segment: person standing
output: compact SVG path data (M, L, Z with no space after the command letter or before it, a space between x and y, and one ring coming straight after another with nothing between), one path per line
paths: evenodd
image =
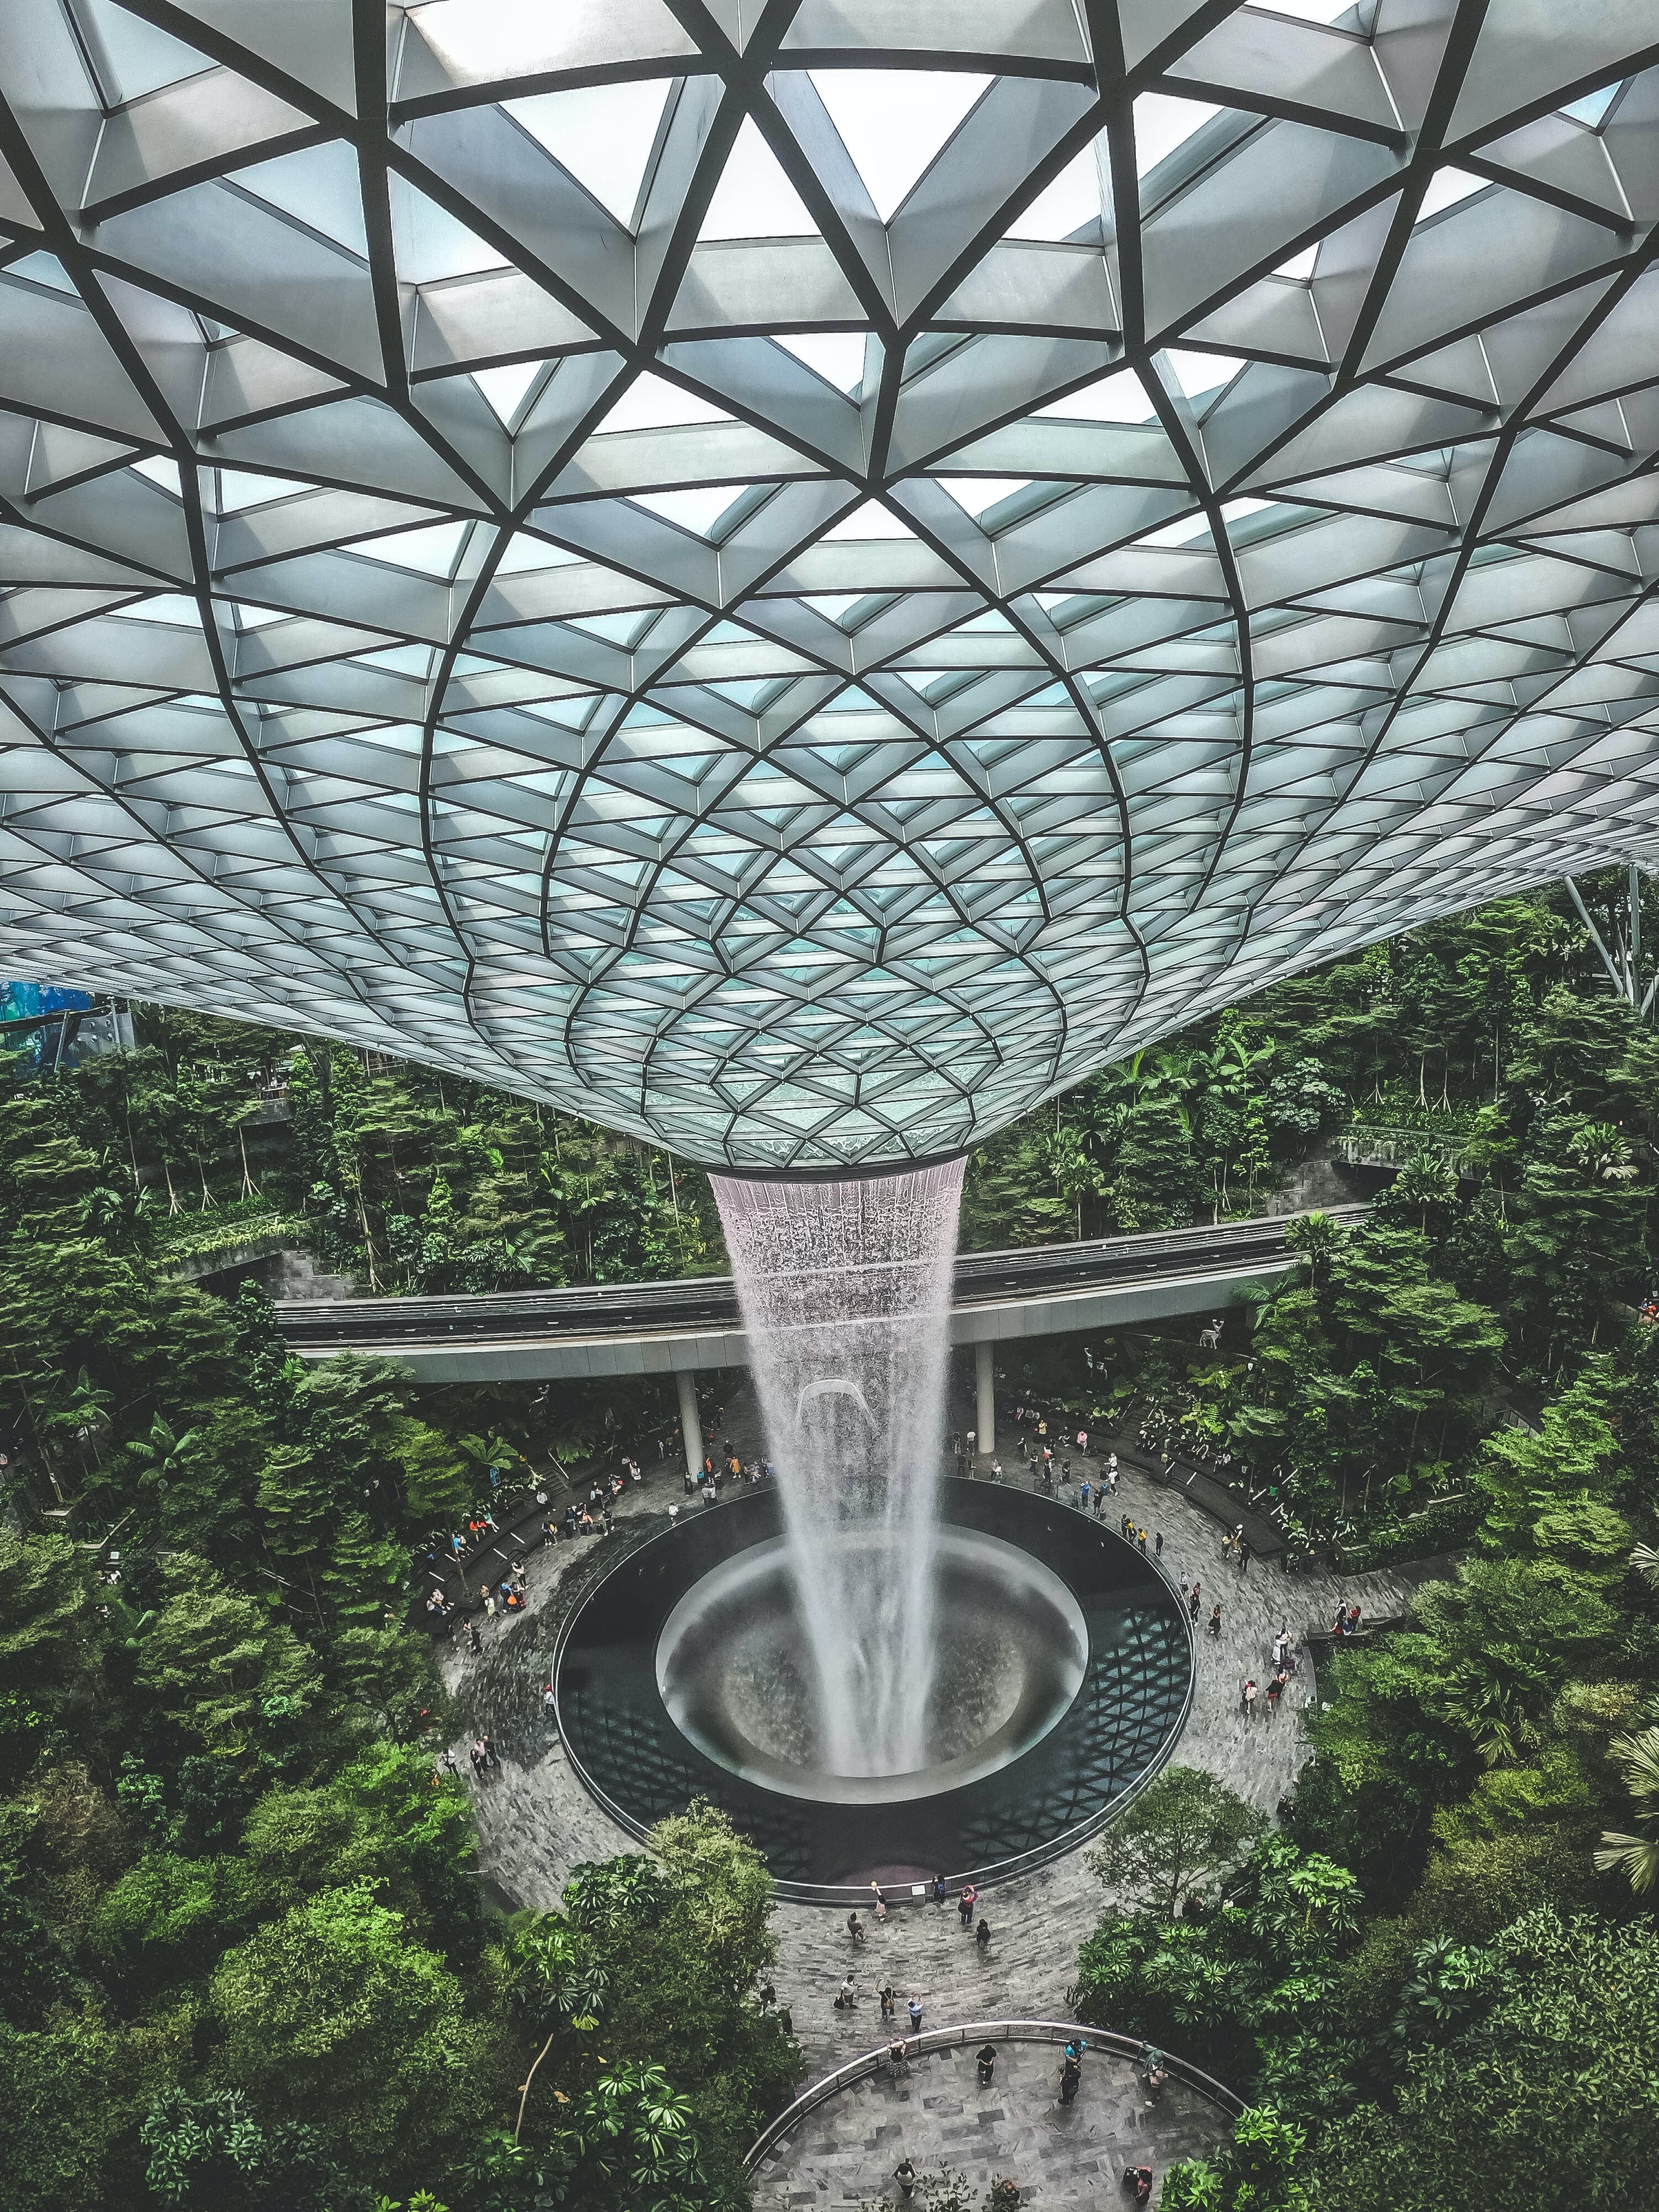
M941 1873L936 1873L932 1887L936 1905L942 1906L945 1902L947 1893L947 1887L945 1876Z
M975 1935L975 1940L981 1955L988 1950L991 1937L988 1918L981 1917L978 1921Z
M874 1898L873 1914L878 1924L885 1923L887 1917L887 1908L884 1893L878 1881L872 1879L871 1885Z
M860 1920L857 1910L849 1912L847 1923L849 1935L855 1946L862 1946L866 1939L866 1930Z
M1221 1633L1222 1620L1222 1608L1218 1601L1212 1608L1208 1625L1211 1635L1218 1641Z
M1276 1670L1282 1668L1290 1641L1290 1634L1285 1622L1276 1634L1273 1640L1273 1662Z
M1155 1551L1158 1557L1161 1558L1164 1540L1163 1532L1159 1529L1155 1537Z
M923 2008L918 1996L913 1993L908 2002L907 2008L913 2034L919 2035L921 2030Z
M884 2022L890 2022L895 2018L896 2000L896 1992L890 1984L884 1984L879 1992L880 2014Z
M1251 1553L1251 1547L1248 1538L1240 1533L1237 1547L1237 1561L1238 1572L1243 1575L1247 1569Z
M963 1886L958 1899L959 1924L965 1932L971 1929L975 1906L977 1900L977 1891L970 1882Z
M916 2186L916 2172L911 2160L907 2155L894 2171L893 2176L898 2185L902 2196L907 2202L914 2198Z
M1247 1724L1254 1719L1257 1692L1257 1685L1253 1678L1246 1677L1242 1683L1241 1696L1241 1704L1243 1718Z
M1146 1551L1146 1529L1143 1527L1138 1530L1138 1542L1140 1553L1145 1557Z

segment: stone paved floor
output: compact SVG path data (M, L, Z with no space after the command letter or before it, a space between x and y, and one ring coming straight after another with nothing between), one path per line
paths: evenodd
M921 1997L928 2025L990 2017L1063 2019L1078 1949L1107 1900L1079 1850L988 1893L981 1907L993 1934L984 1954L960 1931L955 1910L905 1904L855 1952L840 1911L781 1903L775 1922L780 1955L775 1979L814 2078L881 2039L874 1994L884 1978ZM1308 1755L1300 1713L1314 1681L1306 1659L1276 1720L1243 1721L1238 1696L1244 1673L1269 1680L1273 1633L1285 1620L1293 1632L1329 1626L1339 1596L1376 1618L1403 1611L1411 1585L1390 1572L1291 1578L1255 1559L1243 1575L1219 1559L1220 1527L1183 1498L1126 1468L1115 1508L1164 1536L1163 1563L1174 1577L1197 1574L1204 1589L1204 1614L1218 1596L1224 1606L1221 1638L1199 1634L1193 1707L1173 1759L1208 1770L1271 1814ZM529 1615L487 1633L483 1658L448 1651L444 1668L470 1724L495 1733L501 1771L474 1791L483 1868L505 1899L544 1909L556 1905L572 1864L634 1847L577 1784L539 1705L548 1654L541 1612L557 1580L592 1547L577 1544L531 1555ZM663 1512L681 1487L671 1469L658 1469L642 1491L623 1499L621 1519ZM835 2013L830 2001L850 1965L862 2000L853 2012Z
M845 2212L899 2198L892 2170L907 2155L922 2177L944 2168L965 2176L977 2207L997 2176L1018 2181L1024 2201L1045 2212L1061 2206L1111 2208L1131 2202L1121 2184L1125 2167L1150 2163L1155 2171L1154 2203L1170 2163L1207 2148L1225 2133L1225 2118L1194 2092L1173 2081L1151 2106L1127 2063L1092 2051L1085 2057L1082 2087L1069 2108L1058 2101L1060 2049L1042 2042L1002 2042L991 2087L978 2087L975 2045L911 2060L908 2078L893 2081L884 2072L842 2092L807 2116L756 2173L756 2212Z

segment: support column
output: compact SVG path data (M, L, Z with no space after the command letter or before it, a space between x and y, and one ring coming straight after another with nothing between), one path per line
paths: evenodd
M701 1468L703 1451L699 1408L693 1371L683 1370L677 1374L680 1416L687 1470L695 1477Z
M975 1345L975 1363L977 1451L981 1455L992 1455L996 1449L994 1374L994 1346L987 1341Z

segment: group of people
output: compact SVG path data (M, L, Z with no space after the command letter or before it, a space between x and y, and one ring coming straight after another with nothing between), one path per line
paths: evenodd
M1299 1666L1302 1648L1285 1622L1273 1638L1272 1650L1273 1671L1262 1694L1255 1678L1248 1674L1240 1680L1241 1715L1247 1724L1253 1721L1260 1705L1269 1720L1275 1715L1284 1694Z
M718 1462L714 1449L714 1431L705 1430L705 1449L701 1467L694 1473L688 1468L684 1481L685 1497L698 1496L705 1507L718 1504L720 1482L734 1487L744 1482L751 1488L775 1477L775 1468L769 1458L757 1457L744 1464L729 1436L723 1440Z
M1196 1577L1190 1580L1182 1574L1179 1585L1182 1595L1188 1607L1189 1620L1193 1628L1196 1632L1202 1606L1202 1583ZM1207 1625L1212 1637L1218 1640L1222 1625L1222 1607L1218 1601L1213 1604Z

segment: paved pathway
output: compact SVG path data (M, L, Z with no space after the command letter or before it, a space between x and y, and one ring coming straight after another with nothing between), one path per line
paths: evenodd
M755 2176L756 2212L847 2212L898 2198L892 2170L907 2155L922 2177L945 2168L966 2177L975 2207L982 2203L994 2178L1007 2177L1021 2185L1023 2203L1042 2208L1115 2208L1132 2201L1121 2187L1124 2168L1149 2163L1155 2170L1155 2193L1170 2163L1207 2148L1226 2133L1226 2118L1192 2089L1171 2081L1155 2106L1149 2103L1127 2061L1091 2050L1084 2059L1083 2087L1070 2107L1058 2101L1059 2049L1051 2043L1000 2043L993 2085L980 2088L973 2047L930 2053L909 2062L908 2077L892 2081L884 2072L842 2091L806 2117Z
M868 2045L870 2011L834 2014L830 2002L849 1962L870 1992L885 1978L923 1994L930 2018L1061 2017L1079 1946L1106 1901L1079 1851L988 1893L985 1909L994 1936L986 1954L960 1934L955 1911L905 1905L855 1954L840 1911L783 1904L778 1909L780 2000L788 2003L814 2075ZM1243 1674L1269 1678L1273 1633L1285 1620L1294 1630L1327 1626L1340 1595L1374 1617L1400 1612L1411 1595L1407 1579L1389 1573L1291 1578L1255 1560L1243 1575L1219 1559L1219 1526L1179 1496L1126 1470L1116 1510L1164 1534L1164 1563L1176 1576L1197 1574L1208 1603L1218 1595L1224 1609L1220 1639L1200 1633L1193 1710L1173 1758L1208 1770L1270 1814L1290 1790L1307 1753L1299 1716L1313 1680L1305 1660L1277 1719L1244 1723L1237 1709ZM575 1782L539 1705L549 1650L541 1613L557 1582L602 1539L532 1553L528 1615L487 1633L483 1661L452 1649L444 1667L471 1726L491 1727L503 1761L501 1773L476 1790L483 1863L494 1881L521 1905L553 1906L573 1863L634 1846ZM663 1472L622 1502L621 1528L679 1498L678 1480Z

